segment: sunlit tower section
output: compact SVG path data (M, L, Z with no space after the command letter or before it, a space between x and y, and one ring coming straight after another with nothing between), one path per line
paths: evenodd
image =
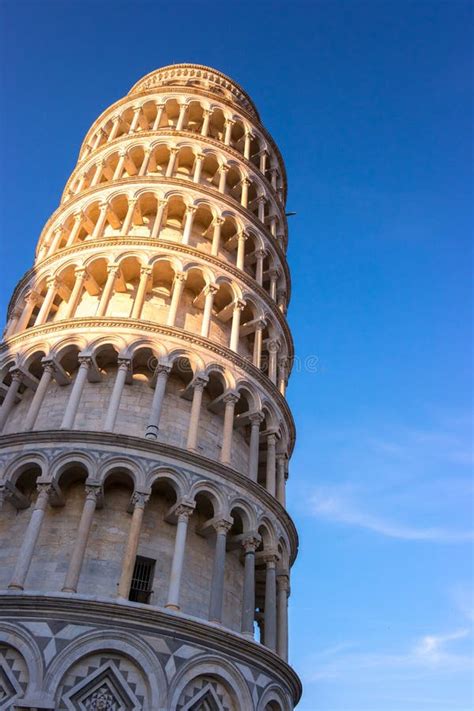
M153 71L99 116L87 134L60 203L39 236L34 265L19 282L12 297L1 352L1 526L0 708L179 711L289 711L299 701L300 681L287 662L290 570L297 553L297 533L285 507L285 489L295 434L293 420L284 395L294 350L286 316L291 284L287 265L286 178L282 158L249 96L232 79L208 67L182 63Z

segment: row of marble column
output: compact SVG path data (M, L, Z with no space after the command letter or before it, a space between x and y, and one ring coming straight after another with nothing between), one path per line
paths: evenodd
M265 567L265 591L263 621L263 643L286 659L287 655L288 635L287 608L289 589L288 571L277 571L278 555L273 551L256 552L261 540L256 532L239 536L244 562L244 575L241 626L242 633L250 637L254 637L255 603L255 578L256 556ZM56 493L50 484L38 484L38 495L22 542L9 588L23 591L50 498ZM94 484L87 484L85 488L86 495L80 520L62 589L63 592L76 594L95 510L102 500L102 488ZM176 524L175 542L170 575L166 608L180 611L180 589L186 550L186 541L189 519L195 508L195 501L183 500L172 507L167 518L171 515ZM223 518L211 521L215 532L215 544L209 608L209 620L218 623L222 622L227 537L233 521ZM123 557L117 596L122 599L128 599L138 549L145 506L149 498L149 492L134 492L131 503L133 511Z
M144 156L140 165L136 165L125 148L119 151L117 164L112 168L110 164L110 156L106 159L101 159L96 163L90 182L87 177L91 168L84 169L73 183L73 187L68 194L72 195L80 193L83 189L95 187L102 181L104 175L107 181L116 181L124 177L124 170L128 170L125 177L143 176L160 174L167 178L179 178L188 177L196 184L213 185L216 173L219 173L218 190L223 194L229 192L231 196L236 187L241 187L239 199L241 206L247 209L250 205L248 199L250 186L255 183L247 176L242 177L239 183L231 186L230 191L227 182L226 175L232 166L227 164L219 164L217 169L213 176L202 181L202 171L204 161L208 155L200 153L195 154L192 170L188 176L178 171L179 163L179 152L183 150L181 146L168 148L170 153L167 165L161 164L158 170L158 163L152 170L151 163L152 155L160 146L144 147ZM267 198L262 193L259 198L255 198L251 204L256 200L263 200L266 204ZM272 187L276 190L276 179L271 178Z
M140 198L128 198L127 212L122 219L115 213L111 204L105 201L99 203L99 213L95 223L81 210L74 212L72 226L66 235L64 225L57 225L45 239L38 255L38 259L55 254L59 248L68 248L76 244L82 226L88 233L88 240L92 241L103 239L107 221L123 235L127 235L132 226L133 221L139 212L140 204ZM165 212L168 206L168 200L156 195L156 212L149 231L149 240L159 240L162 230L166 227ZM186 205L182 227L183 232L180 244L189 245L194 223L194 216L198 208L192 205ZM265 217L265 201L258 197L259 217L268 224L271 234L281 246L283 237L277 234L277 216ZM213 230L211 248L211 256L218 257L221 246L221 227L224 222L223 218L215 217L211 225ZM244 230L240 230L236 233L237 245L236 266L243 271L245 262L245 242L248 237Z
M258 478L260 449L262 439L266 444L265 485L267 491L285 507L285 493L287 473L287 457L285 453L277 451L278 435L275 430L260 431L264 416L262 412L254 412L249 415L250 431L249 452L247 474L251 480L256 482ZM92 356L79 356L79 367L76 377L73 381L61 424L61 429L73 429L85 384L92 372L100 380ZM171 366L159 364L155 372L155 385L145 435L147 439L154 440L158 438L160 420ZM105 415L103 431L114 431L116 421L124 388L132 368L131 359L119 358L117 371ZM43 370L24 420L23 431L31 431L34 427L50 384L58 367L52 359L43 359ZM208 381L207 376L199 375L191 382L193 393L189 419L186 446L189 451L198 453L199 427L203 393ZM230 391L223 395L224 413L220 463L230 466L235 422L234 411L240 396L238 392ZM19 368L12 371L12 381L0 411L0 433L3 429L13 407L25 375Z
M263 333L268 323L264 318L257 318L252 324L254 336L253 350L251 362L258 369L262 368L265 344L267 375L271 382L277 386L282 395L285 395L287 376L286 358L279 358L281 343L277 338L267 338L264 344ZM35 292L30 292L26 298L22 312L14 310L5 333L6 338L22 332L28 327L31 316L40 298ZM245 301L236 299L225 307L230 313L231 324L228 348L238 354L239 348L241 321L241 314L246 305ZM171 298L166 321L167 326L174 327L187 277L185 272L177 272L175 276L171 292ZM108 308L120 271L120 267L110 267L95 313L92 317L106 317ZM87 269L77 271L74 286L70 292L67 307L61 318L65 320L74 318L84 289L84 284L88 276ZM200 333L201 337L208 338L212 318L214 297L219 289L218 284L209 284L203 290L204 302ZM141 268L140 278L130 315L131 319L141 319L152 269ZM32 327L41 326L47 322L53 302L60 287L57 278L48 282L47 291Z
M152 123L147 120L140 105L133 107L133 119L121 136L134 133L139 127L145 131L159 131L166 105L156 101L156 114ZM120 129L125 123L119 113L112 118L112 125L109 135L101 126L83 152L82 159L86 158L93 151L105 143L113 141L118 135ZM264 147L251 158L258 156L259 160L259 170L264 175L269 173L273 186L279 193L280 199L283 199L283 191L279 185L280 179L278 169L274 166L268 167L269 153ZM183 102L180 106L178 119L174 128L166 124L163 128L179 131L185 129L185 123L189 106ZM251 130L246 129L243 136L243 157L250 162L251 156L251 144L255 137ZM232 139L232 129L235 121L228 118L224 121L223 144L231 147ZM205 138L209 136L210 122L212 111L204 108L202 125L199 135Z

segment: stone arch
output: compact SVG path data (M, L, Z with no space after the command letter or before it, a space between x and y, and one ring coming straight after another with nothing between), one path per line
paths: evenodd
M207 365L202 374L207 377L215 376L221 380L223 391L235 389L235 379L233 373L222 365L217 363L212 362Z
M143 469L137 461L124 455L114 456L106 460L99 468L96 475L97 481L104 487L109 477L119 472L126 479L131 482L132 490L141 489L145 482L145 475Z
M248 532L256 530L257 526L257 515L253 506L239 496L234 496L229 502L229 513L232 518L234 510L240 517L242 521L243 532ZM234 520L234 526L235 524L235 518Z
M158 256L151 256L148 262L148 266L152 267L161 263L161 262L170 264L174 272L182 271L183 267L183 263L178 257L171 255L162 255Z
M260 549L266 551L270 550L273 552L277 550L277 538L274 525L264 513L258 520L258 531L261 537Z
M261 408L261 401L260 394L258 390L253 384L246 380L239 380L236 384L235 389L237 393L244 395L247 400L249 407L251 412L258 412Z
M234 707L231 711L238 711L243 708L247 711L251 711L255 708L246 682L240 671L230 661L215 655L206 654L195 657L183 666L173 679L169 690L167 707L171 711L176 711L183 693L190 683L202 677L215 679L222 684L230 694Z
M43 656L34 638L24 629L19 625L15 625L2 621L0 624L0 643L4 644L13 648L20 654L26 665L28 673L28 681L24 697L30 697L42 690L44 673Z
M153 469L146 475L146 487L149 491L156 483L163 482L167 483L174 490L177 500L188 497L189 485L188 481L184 474L172 468L166 467L160 467Z
M266 687L260 699L257 707L257 711L291 711L293 707L292 700L288 693L284 691L281 687L276 684L272 684Z
M193 484L189 493L189 498L195 501L197 496L200 495L207 497L211 503L214 509L213 516L226 516L228 512L227 503L219 487L214 482L203 480L199 480Z
M96 465L92 456L84 452L80 451L69 450L69 451L60 453L50 462L50 470L49 479L53 482L61 486L61 480L68 469L75 467L82 469L85 475L85 479L95 480L96 469Z
M148 688L148 701L142 711L154 711L159 708L165 708L165 702L168 684L159 660L149 645L136 636L116 629L113 636L104 636L103 631L94 631L81 636L65 647L55 658L51 664L45 677L44 684L46 690L58 702L57 696L62 680L69 669L77 661L97 653L105 653L109 651L126 658L137 666L142 673Z
M162 358L166 353L166 349L162 344L152 337L142 337L131 342L126 345L123 350L119 353L119 357L134 359L133 358L137 351L143 348L149 348L157 359Z
M206 284L213 283L215 280L214 275L210 267L204 264L194 261L188 261L183 267L183 272L188 273L193 270L199 271L203 276L204 280Z
M65 355L67 355L74 349L80 352L87 347L87 340L85 336L77 334L73 335L69 335L55 343L51 348L50 355L61 362Z
M90 342L80 355L91 355L94 359L105 346L110 346L115 350L118 355L126 346L126 341L124 337L117 334L107 334L107 335L98 337Z
M3 480L8 481L15 485L23 473L30 468L38 467L40 471L38 476L43 478L48 476L49 472L48 471L49 468L47 456L42 452L38 451L39 452L29 452L14 458L6 467L4 473Z
M194 375L198 372L205 370L205 363L201 356L193 350L184 347L174 349L168 353L166 360L169 365L174 364L179 358L185 358L189 360Z

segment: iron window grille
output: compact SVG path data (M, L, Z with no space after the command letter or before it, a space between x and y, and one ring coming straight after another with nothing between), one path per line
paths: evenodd
M155 560L137 555L135 563L129 596L129 600L142 603L149 604L152 593L153 593L152 586L154 574Z

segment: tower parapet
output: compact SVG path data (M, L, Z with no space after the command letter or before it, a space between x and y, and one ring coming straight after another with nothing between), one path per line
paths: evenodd
M285 507L285 491L295 432L285 394L294 348L285 316L291 288L287 263L286 178L282 158L247 94L230 78L206 66L183 64L158 69L136 83L128 95L104 111L88 132L60 203L40 234L34 263L13 292L1 352L2 499L0 581L4 614L0 622L5 679L0 676L6 697L19 706L46 709L227 709L231 711L291 710L300 696L300 681L287 663L289 577L297 551L297 533ZM13 671L22 668L21 683Z

